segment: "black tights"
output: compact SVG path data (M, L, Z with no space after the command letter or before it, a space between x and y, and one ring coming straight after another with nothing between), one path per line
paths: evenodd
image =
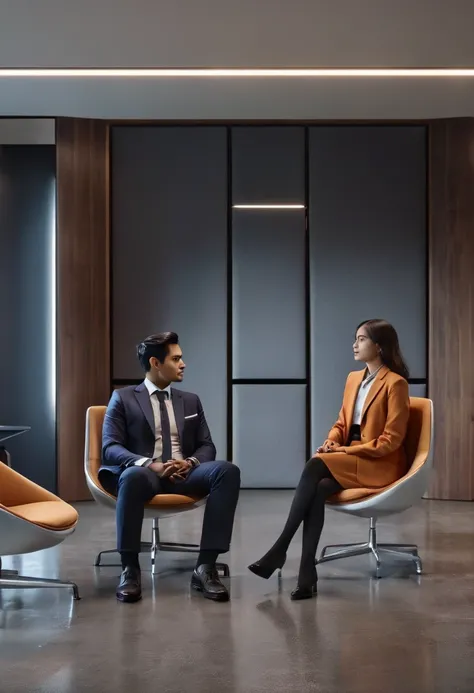
M341 486L334 478L320 457L314 457L308 461L302 474L294 496L288 517L282 533L275 543L271 550L280 554L286 552L295 534L303 521L303 538L299 584L300 578L304 580L313 573L316 553L324 522L325 508L325 502L333 494L341 490Z

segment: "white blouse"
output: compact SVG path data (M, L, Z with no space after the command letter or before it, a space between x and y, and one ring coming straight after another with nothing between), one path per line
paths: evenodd
M372 385L375 380L377 374L382 367L381 365L378 369L364 379L361 384L358 392L355 404L354 409L352 424L355 425L360 425L362 418L362 414L366 400Z

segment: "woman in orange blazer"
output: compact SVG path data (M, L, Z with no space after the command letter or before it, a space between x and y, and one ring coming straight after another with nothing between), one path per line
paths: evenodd
M292 600L310 598L317 590L317 575L315 565L315 557L324 521L325 502L332 495L342 489L357 488L381 488L390 484L405 474L407 465L403 444L406 433L409 415L408 369L401 353L397 334L392 325L382 320L368 320L357 327L353 348L355 360L365 362L367 368L349 374L339 415L326 440L306 465L297 488L286 524L280 536L264 557L249 566L250 571L266 579L285 563L287 549L299 526L303 523L303 545L297 587L291 594Z

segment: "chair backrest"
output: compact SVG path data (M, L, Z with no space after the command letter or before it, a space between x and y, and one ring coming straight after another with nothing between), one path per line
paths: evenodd
M97 485L98 483L98 471L101 464L102 432L103 424L106 410L106 406L92 406L87 409L86 416L85 449L85 468L86 478L89 474Z
M432 401L426 398L410 397L410 416L408 424L407 432L404 444L406 452L408 464L408 474L410 475L416 472L423 466L432 467L433 437L433 424Z
M17 472L0 461L0 506L9 507L26 504L33 502L56 501L60 500L58 497Z

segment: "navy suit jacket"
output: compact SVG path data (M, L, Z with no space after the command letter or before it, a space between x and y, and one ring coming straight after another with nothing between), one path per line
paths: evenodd
M107 408L103 425L102 448L102 464L99 470L99 479L104 488L113 492L120 474L142 457L153 458L155 442L155 424L149 393L143 382L139 386L130 386L114 391ZM171 396L183 457L196 457L200 463L215 460L216 452L206 420L201 402L197 395L172 388Z

